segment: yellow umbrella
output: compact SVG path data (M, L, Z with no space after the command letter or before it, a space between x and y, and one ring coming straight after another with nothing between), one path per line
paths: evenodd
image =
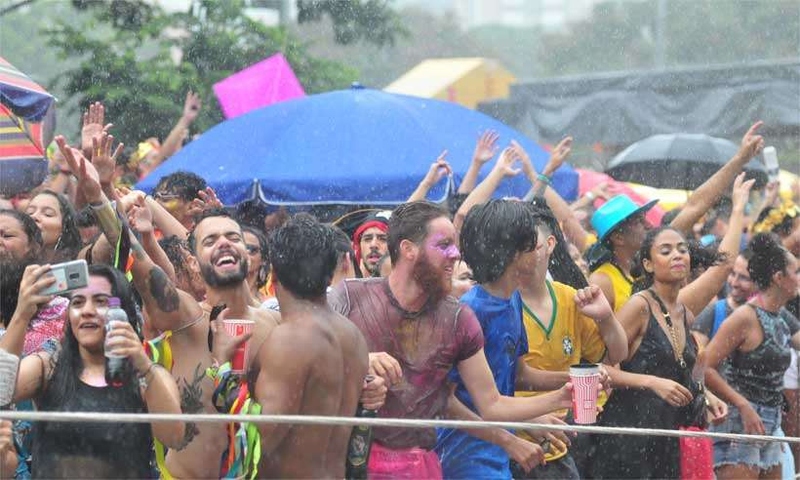
M629 187L639 194L649 199L658 199L661 207L666 211L672 210L679 207L683 206L686 202L692 191L673 189L659 189L652 187L635 183L625 182Z

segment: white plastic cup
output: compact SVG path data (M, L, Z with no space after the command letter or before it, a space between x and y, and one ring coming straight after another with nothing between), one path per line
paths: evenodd
M251 320L233 319L224 319L223 324L226 332L233 337L237 337L246 334L251 333L255 322ZM249 340L240 344L235 351L231 359L231 372L235 374L241 374L245 373L245 359L247 358L249 350Z
M598 386L600 378L599 364L577 364L570 367L569 373L571 382L573 386L572 397L572 405L574 420L575 424L596 424L597 414Z

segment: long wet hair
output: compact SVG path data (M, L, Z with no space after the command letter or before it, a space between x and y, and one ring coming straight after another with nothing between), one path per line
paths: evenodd
M51 190L44 190L36 196L45 194L52 196L58 201L61 212L62 220L62 226L59 239L54 249L56 254L55 259L58 261L70 261L75 259L80 251L83 245L77 222L77 214L73 206L65 196Z
M3 278L3 283L0 287L0 319L4 325L9 322L18 304L19 292L19 287L27 260L34 261L38 258L43 245L41 232L34 220L27 214L11 209L0 209L0 215L16 219L20 224L29 244L29 250L25 258L13 261L14 265L19 263L13 267L9 264L2 265L3 270L0 274Z
M76 394L79 379L84 367L80 354L78 342L72 330L68 312L60 347L52 356L50 361L52 372L49 382L44 382L47 386L40 396L39 406L49 410L56 407ZM100 264L89 265L89 276L100 276L108 280L111 285L111 295L120 299L121 308L126 312L129 321L136 332L140 332L141 319L134 298L132 288L122 273L108 265ZM128 395L134 395L139 398L138 384L136 375L132 368L127 368L123 387Z
M559 224L552 211L543 198L535 198L532 202L528 204L533 213L537 223L545 229L548 233L553 235L556 241L554 249L549 259L548 266L548 270L553 279L561 283L566 284L576 289L584 288L588 286L588 282L580 269L575 263L569 253L568 244L564 236Z

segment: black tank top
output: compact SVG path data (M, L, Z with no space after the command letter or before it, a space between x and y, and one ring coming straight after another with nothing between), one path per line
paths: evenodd
M152 438L149 424L143 423L39 422L34 425L34 436L32 474L33 478L148 478L153 475L150 467ZM93 387L78 380L74 397L55 400L45 393L40 401L39 410L52 411L134 413L146 413L145 407L140 395L131 395L131 388Z
M780 313L773 313L752 304L746 304L754 309L763 333L763 340L755 349L749 352L734 351L731 356L731 367L728 373L729 385L751 402L774 407L782 405L783 376L791 361L790 343L791 337L790 327L786 323Z

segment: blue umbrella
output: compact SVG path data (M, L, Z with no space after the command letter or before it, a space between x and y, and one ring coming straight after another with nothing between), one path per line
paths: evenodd
M440 152L446 149L457 180L467 171L479 132L487 129L496 130L500 134L499 144L504 147L514 138L524 147L540 172L549 154L517 131L484 114L447 102L395 94L355 86L351 89L309 96L268 106L219 124L186 146L136 186L150 192L162 176L181 170L191 171L205 178L226 205L255 200L275 205L394 205L404 202L416 187ZM567 200L577 196L577 172L565 165L554 176L553 185ZM523 196L531 185L520 175L503 183L496 196ZM430 190L428 199L442 202L450 192L452 183L444 180ZM489 172L490 164L481 171L481 178Z

